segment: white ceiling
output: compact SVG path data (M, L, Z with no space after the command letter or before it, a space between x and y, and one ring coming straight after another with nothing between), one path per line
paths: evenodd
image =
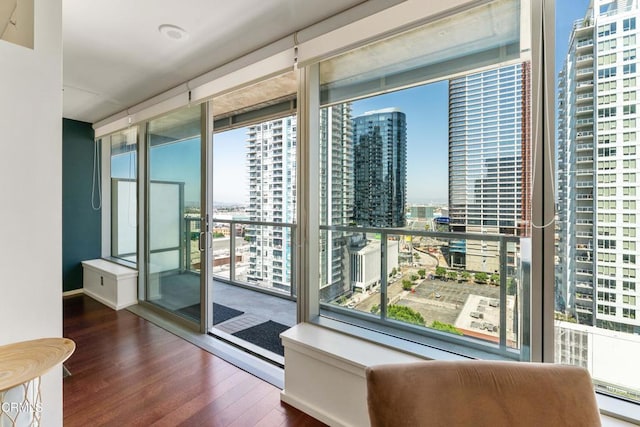
M361 3L370 3L362 0L93 0L63 0L63 54L64 117L93 123L130 107L239 57ZM170 40L157 31L160 24L172 24L187 30L188 38L181 40Z

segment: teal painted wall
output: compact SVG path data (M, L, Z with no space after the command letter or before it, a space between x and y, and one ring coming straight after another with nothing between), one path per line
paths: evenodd
M63 292L82 288L82 270L81 261L101 257L101 211L94 211L91 203L94 144L94 133L91 124L67 119L63 119L63 189L62 193L63 235L62 239L63 259Z

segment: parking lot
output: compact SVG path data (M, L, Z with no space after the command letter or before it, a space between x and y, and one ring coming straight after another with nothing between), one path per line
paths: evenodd
M399 279L395 279L388 287L389 304L394 304L408 306L421 314L425 320L425 325L430 326L434 320L453 325L466 302L470 294L493 298L499 298L499 287L486 284L482 285L471 282L446 281L438 279L431 280L427 279L419 281L413 292L403 291L401 284L402 279L408 278L408 274ZM359 301L353 308L360 311L370 312L372 306L380 304L380 294L374 291L369 295L362 295L358 297Z
M495 298L499 298L499 287L487 284L483 285L470 282L459 283L456 281L431 280L425 279L415 288L414 292L404 292L398 295L395 301L391 300L391 304L405 305L417 311L424 317L426 325L430 325L435 320L445 323L454 324L468 297L471 294Z

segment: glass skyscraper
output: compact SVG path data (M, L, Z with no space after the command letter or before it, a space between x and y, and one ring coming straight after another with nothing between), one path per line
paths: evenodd
M406 220L405 216L406 194L406 115L394 107L365 113L353 119L354 157L354 212L353 219L356 225L376 227L404 227Z
M530 211L526 202L530 188L529 163L528 158L530 145L527 119L522 118L528 114L528 95L522 91L529 86L523 83L528 76L528 64L515 64L454 79L449 82L449 203L450 225L452 231L472 233L496 233L525 236L529 227ZM473 241L452 241L450 250L451 266L477 271L492 272L498 270L498 243ZM513 265L516 260L510 259L508 264Z

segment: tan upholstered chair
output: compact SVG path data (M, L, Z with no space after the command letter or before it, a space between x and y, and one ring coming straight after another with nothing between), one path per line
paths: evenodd
M589 373L585 369L563 365L513 362L473 361L448 362L444 361L427 361L415 363L373 366L366 369L369 414L372 427L425 426L455 426L484 427L517 426L554 427L559 426L584 427L601 425L595 394Z

